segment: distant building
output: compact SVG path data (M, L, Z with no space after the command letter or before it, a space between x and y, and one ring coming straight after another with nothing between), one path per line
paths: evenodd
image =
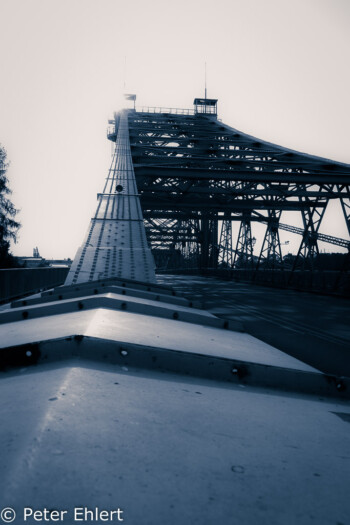
M72 263L72 261L69 257L68 259L58 260L50 259L52 260L46 260L48 266L53 267L70 267Z
M49 267L71 267L72 261L70 258L66 259L52 259L48 260L40 256L39 251L37 246L33 250L33 256L25 256L16 258L20 266L28 268Z

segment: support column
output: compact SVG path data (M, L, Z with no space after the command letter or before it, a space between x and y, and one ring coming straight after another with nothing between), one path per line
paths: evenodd
M233 258L232 235L232 223L231 219L226 219L222 221L219 248L219 255L218 262L220 267L225 268L232 269L233 265Z
M253 255L253 248L256 240L252 238L251 229L251 218L250 214L245 214L242 218L239 231L234 258L234 264L235 268L253 269L254 264Z
M335 284L334 289L343 292L348 281L347 277L350 271L350 243L348 247L348 252L341 270L338 274ZM350 198L346 196L340 198L341 205L343 212L349 235L350 235ZM339 186L337 188L339 192L346 192L348 196L350 192L350 185ZM345 290L347 292L349 290Z
M345 196L340 198L341 205L346 223L349 235L350 235L350 198ZM337 188L339 192L346 192L348 196L350 192L350 187L349 185L346 185L342 186L338 186Z
M296 269L306 269L313 270L315 265L315 260L319 256L319 251L317 239L317 234L321 224L326 208L327 207L311 207L301 210L304 228L304 232L300 246L296 257L294 261L292 271ZM304 198L300 198L300 201L306 202L310 200L306 197Z
M266 230L264 239L257 264L256 271L262 267L265 269L279 269L283 268L283 262L278 227L281 214L281 211L269 210L269 219Z

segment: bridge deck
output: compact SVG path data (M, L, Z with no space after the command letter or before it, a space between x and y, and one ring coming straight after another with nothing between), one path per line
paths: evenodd
M221 318L240 321L247 332L269 344L327 373L350 376L350 303L348 299L340 297L321 295L290 290L279 290L256 285L223 280L212 277L197 277L173 275L157 275L158 282L174 286L177 291L196 300L200 305Z

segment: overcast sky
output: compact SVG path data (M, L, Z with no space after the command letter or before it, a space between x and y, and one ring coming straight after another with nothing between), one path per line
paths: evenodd
M84 236L96 205L96 192L101 191L110 161L111 147L106 138L107 121L119 107L125 77L127 91L137 93L139 104L172 107L191 107L195 96L204 96L204 62L207 61L208 97L219 98L219 116L225 123L259 138L312 154L350 163L349 133L350 121L349 97L350 89L350 2L346 0L188 0L167 1L71 0L0 0L1 29L0 34L0 143L7 149L11 167L8 173L13 191L12 200L21 211L18 217L22 225L18 243L12 247L15 255L31 255L35 245L46 258L73 257ZM347 235L344 220L337 206L332 205L321 228L322 232L342 237ZM301 220L285 215L281 220L299 225ZM290 246L298 245L290 234L283 234L282 240L290 240ZM127 56L126 78L124 74L124 56Z

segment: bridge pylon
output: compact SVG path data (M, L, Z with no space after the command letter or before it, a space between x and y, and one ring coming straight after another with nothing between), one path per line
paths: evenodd
M128 111L124 110L118 116L118 130L114 152L110 169L102 193L98 193L98 203L95 215L91 220L89 228L82 246L78 250L66 280L65 285L75 284L115 277L150 282L155 282L154 261L146 237L145 229L130 149L128 122Z

